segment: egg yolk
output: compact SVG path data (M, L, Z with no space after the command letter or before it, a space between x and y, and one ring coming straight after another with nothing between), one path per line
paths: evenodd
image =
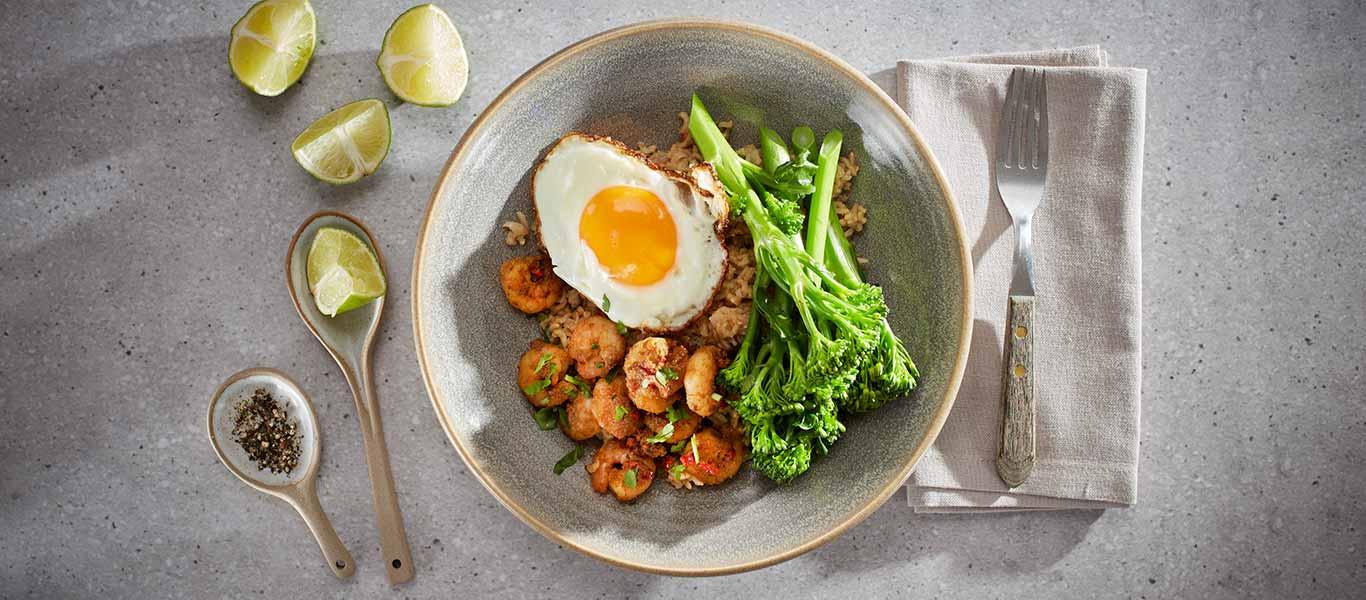
M591 250L612 279L631 285L648 285L659 281L673 268L677 251L677 233L674 221L663 201L649 190L628 186L610 186L599 191L589 200L582 213L579 225L579 237Z

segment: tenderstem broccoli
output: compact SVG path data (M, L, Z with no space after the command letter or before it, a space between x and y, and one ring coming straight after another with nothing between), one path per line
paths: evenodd
M887 308L880 289L861 280L851 246L843 235L832 204L835 173L843 137L837 130L826 134L817 152L814 132L804 126L794 130L790 150L779 134L766 128L759 131L763 166L753 165L739 156L721 133L698 96L693 95L689 129L704 159L712 165L729 197L734 214L748 226L754 245L756 276L749 325L731 364L718 374L718 385L733 393L732 405L748 428L754 467L769 478L784 484L807 470L814 457L825 454L846 428L839 420L840 411L861 411L881 405L914 386L915 371L907 353L886 322Z

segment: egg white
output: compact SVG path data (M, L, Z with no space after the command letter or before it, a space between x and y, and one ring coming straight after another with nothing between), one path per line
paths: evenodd
M725 273L727 252L720 236L728 210L719 186L706 168L690 177L653 166L642 157L610 139L572 132L561 138L539 165L532 179L532 194L539 224L540 238L551 259L555 274L605 311L609 318L630 327L664 332L682 328L707 308ZM579 233L581 215L591 198L603 188L619 185L648 189L663 202L675 225L677 236L676 258L672 268L660 281L647 285L633 285L613 280Z

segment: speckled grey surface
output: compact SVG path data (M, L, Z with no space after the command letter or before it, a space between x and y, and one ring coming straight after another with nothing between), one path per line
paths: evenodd
M713 22L642 26L617 31L566 50L487 112L448 169L418 246L415 316L429 381L457 445L501 499L555 538L592 554L651 571L672 573L731 572L765 565L794 554L844 528L896 490L946 416L969 340L966 280L970 272L967 244L943 181L894 102L866 80L810 50L798 40L757 28L737 28ZM539 333L533 321L508 305L496 282L500 263L531 250L507 248L499 224L531 209L531 168L565 132L576 130L665 147L677 139L678 116L696 90L717 118L735 118L731 139L736 144L757 142L758 123L785 132L804 122L822 132L836 127L846 134L842 152L855 153L861 166L851 194L869 204L869 224L858 239L860 254L870 259L868 277L882 284L892 309L891 320L924 374L915 393L872 414L845 420L849 429L832 452L792 485L778 487L747 468L733 483L688 493L675 492L662 482L630 507L591 493L586 473L577 467L558 477L547 467L575 446L567 437L530 427L530 407L517 390L514 362ZM698 65L695 56L716 57Z
M0 394L0 597L244 597L295 584L315 596L449 597L452 593L599 596L709 594L958 597L1346 597L1366 584L1362 507L1366 457L1366 290L1363 98L1366 10L1358 3L1134 4L1051 2L1012 16L998 4L923 5L886 2L836 12L821 4L700 3L692 9L651 10L623 1L574 12L549 5L507 4L499 13L447 2L471 51L472 79L463 101L448 111L399 107L395 148L376 176L345 190L313 183L285 151L293 134L330 107L365 96L385 96L372 61L386 23L408 5L319 6L322 45L300 87L276 99L254 98L234 82L223 63L227 30L246 4L32 2L0 6L0 368L5 375ZM811 554L760 572L708 580L672 580L611 568L548 542L497 505L448 446L422 389L406 311L394 310L384 324L376 355L377 383L418 576L411 585L387 593L350 397L335 367L295 316L278 271L290 232L321 207L354 212L374 228L389 261L396 307L407 304L411 252L419 216L447 154L472 117L519 73L566 44L613 25L678 14L742 17L804 37L887 81L895 59L1100 42L1118 63L1150 68L1144 213L1144 412L1138 507L1106 512L939 517L914 515L902 501L890 502L853 531ZM205 405L219 381L242 367L276 365L294 376L317 403L326 446L318 493L360 566L353 581L337 582L319 560L314 542L286 505L246 488L218 464L202 432Z

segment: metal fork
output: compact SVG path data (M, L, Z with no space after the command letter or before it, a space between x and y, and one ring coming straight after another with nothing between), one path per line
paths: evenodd
M1036 68L1015 68L1012 73L1000 122L995 176L997 189L1013 221L1017 241L1008 304L1004 346L1003 402L1004 406L1001 447L996 462L997 473L1009 487L1017 487L1025 481L1034 467L1036 456L1034 383L1032 347L1035 297L1032 269L1032 216L1041 202L1048 162L1048 124L1045 72Z

